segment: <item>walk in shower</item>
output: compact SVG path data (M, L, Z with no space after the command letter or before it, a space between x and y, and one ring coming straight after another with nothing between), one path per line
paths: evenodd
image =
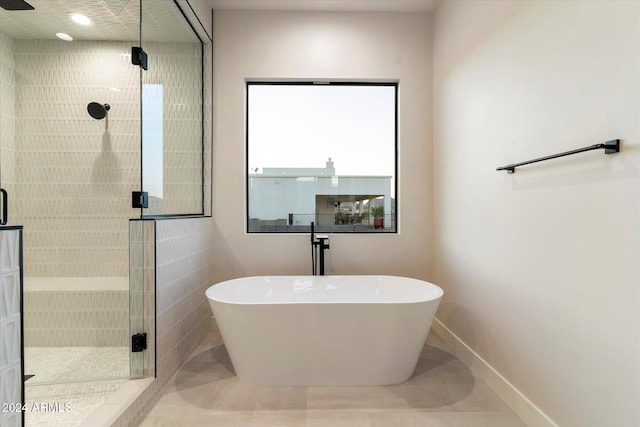
M192 12L184 0L28 0L23 11L0 8L0 186L6 191L7 225L23 225L23 330L25 387L28 407L30 396L37 401L72 403L74 423L90 412L91 404L74 400L73 394L85 396L98 389L103 396L117 389L122 382L147 375L153 361L143 352L132 352L132 335L151 331L153 309L143 297L153 293L153 284L144 278L144 218L206 214L210 184L203 138L203 63L210 67L210 49L190 24ZM26 425L55 425L53 421L27 410ZM79 25L71 19L75 12L87 16L86 25Z

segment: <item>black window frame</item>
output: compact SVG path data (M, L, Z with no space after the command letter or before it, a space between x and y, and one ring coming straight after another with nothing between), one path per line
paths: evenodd
M392 199L391 219L393 224L392 229L364 229L360 231L333 229L327 230L321 226L315 225L315 232L346 234L398 234L399 226L398 222L399 202L398 192L399 170L398 166L399 152L398 130L399 126L399 81L353 81L347 80L343 81L325 80L252 80L246 79L245 84L245 192L245 233L250 234L278 234L307 233L311 231L310 225L298 225L274 226L267 230L251 230L249 212L250 199L249 194L250 190L249 167L249 87L262 85L281 86L317 85L330 86L385 86L394 87L394 164L393 193L396 197Z

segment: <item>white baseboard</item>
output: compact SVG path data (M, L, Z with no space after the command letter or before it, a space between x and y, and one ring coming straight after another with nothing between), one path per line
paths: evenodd
M524 395L512 384L467 345L440 321L435 317L431 328L447 345L452 353L470 368L475 377L482 379L514 412L527 426L534 427L558 427L558 425L552 420L539 408Z

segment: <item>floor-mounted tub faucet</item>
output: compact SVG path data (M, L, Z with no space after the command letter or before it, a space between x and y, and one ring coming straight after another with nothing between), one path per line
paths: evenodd
M329 249L329 238L327 234L314 234L314 222L311 222L311 231L310 235L311 239L312 255L312 269L313 275L324 275L324 268L325 264L324 259L324 253L325 249ZM317 265L318 257L319 259L319 270L318 272ZM319 257L318 254L318 248L319 250Z

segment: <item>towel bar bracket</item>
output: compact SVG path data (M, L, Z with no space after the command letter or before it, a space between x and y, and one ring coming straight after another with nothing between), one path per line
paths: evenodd
M620 142L619 138L614 140L606 141L604 144L605 154L609 154L616 153L620 151Z

